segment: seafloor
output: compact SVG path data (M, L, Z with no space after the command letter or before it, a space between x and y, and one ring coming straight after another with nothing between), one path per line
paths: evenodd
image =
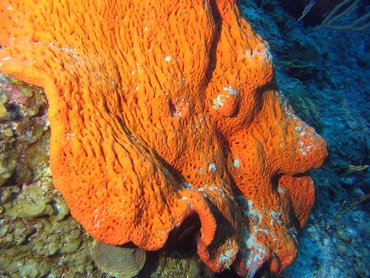
M330 154L325 165L320 170L311 171L316 183L316 204L305 229L301 233L297 261L283 272L280 277L370 277L370 262L369 258L370 242L369 208L370 190L369 152L370 100L369 70L370 64L370 27L361 30L319 27L320 23L314 15L309 13L304 20L298 22L293 13L300 14L299 8L293 6L291 1L257 0L253 1L240 1L241 8L248 22L269 42L276 72L276 80L282 93L288 98L298 115L315 128L327 141ZM9 77L0 74L0 277L99 277L106 276L95 267L91 257L92 240L72 218L67 207L59 193L53 188L48 163L49 128L46 113L46 100L41 90L27 86ZM145 267L139 277L214 277L202 267L196 259L185 256L165 256L149 253L149 260L157 261L154 266ZM365 0L359 2L361 6L351 14L339 18L339 24L350 24L360 17L370 13L369 3ZM217 277L233 277L231 272L217 275Z

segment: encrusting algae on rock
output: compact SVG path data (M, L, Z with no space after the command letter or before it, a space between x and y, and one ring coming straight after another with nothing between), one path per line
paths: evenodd
M96 240L113 245L132 243L142 250L157 250L163 247L171 231L176 230L189 216L198 215L200 224L197 248L199 256L212 271L217 272L233 266L238 274L252 276L265 264L274 273L280 273L295 259L297 246L296 231L305 224L314 201L313 181L305 172L322 164L326 154L326 145L323 139L301 120L281 101L272 81L274 71L266 44L240 15L235 1L172 1L0 1L0 71L45 89L49 107L48 114L51 128L50 149L50 164L54 185L63 195L74 217Z
M6 96L4 104L8 116L0 121L0 166L2 170L0 186L0 277L45 277L49 275L56 277L61 277L67 273L72 276L79 273L92 277L99 277L99 275L93 276L92 273L98 273L92 262L90 254L93 240L84 234L83 230L69 214L69 209L59 192L53 186L48 160L49 146L49 126L46 114L46 99L41 89L25 85L13 78L7 77L0 73L0 95Z

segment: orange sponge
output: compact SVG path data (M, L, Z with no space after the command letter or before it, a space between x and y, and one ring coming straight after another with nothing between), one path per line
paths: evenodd
M179 226L191 214L198 213L201 224L198 246L199 255L212 271L221 271L234 263L239 273L254 273L267 262L273 272L280 272L293 261L296 253L295 228L305 224L314 200L312 180L301 174L312 168L320 166L326 155L325 142L281 102L271 83L273 72L270 56L266 44L240 16L235 1L203 1L173 0L155 1L31 0L13 1L1 0L0 8L0 70L27 82L44 88L48 99L51 131L50 162L55 186L63 195L73 215L95 239L117 245L131 242L143 250L155 250L163 247L171 231ZM245 211L237 200L246 201ZM247 248L249 256L243 264Z

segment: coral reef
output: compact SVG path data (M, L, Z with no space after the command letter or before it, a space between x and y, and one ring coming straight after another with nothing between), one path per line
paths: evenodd
M74 276L81 275L87 275L91 278L93 273L100 274L93 266L90 256L90 250L93 242L91 237L85 235L83 230L77 222L70 216L68 207L59 192L53 187L49 164L49 125L46 114L46 102L44 93L38 88L28 86L12 78L0 74L0 93L7 116L0 121L1 182L0 189L0 277L44 277L49 274L55 277L61 277L64 273Z
M150 264L140 273L139 277L148 277L155 278L168 277L191 278L211 278L216 276L204 267L202 267L201 263L194 258L179 258L171 256L162 256L155 263L159 264L151 269Z
M198 215L200 223L197 250L200 257L213 272L221 271L233 265L239 274L253 275L266 264L273 273L279 273L295 259L297 246L296 233L306 222L314 201L313 182L304 172L321 165L326 155L326 143L281 100L272 82L273 74L271 59L266 44L241 17L234 1L201 2L177 1L152 2L78 1L61 2L1 1L0 13L0 70L27 82L44 88L48 101L48 116L51 128L50 147L50 165L55 187L62 193L74 218L97 240L115 245L131 242L142 250L156 250L164 246L171 231L176 230L189 216ZM34 207L31 215L41 215L50 213L47 205ZM31 203L44 194L37 187L31 187Z

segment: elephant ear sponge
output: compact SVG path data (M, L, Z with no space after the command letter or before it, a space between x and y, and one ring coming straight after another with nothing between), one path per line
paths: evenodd
M239 274L252 276L265 264L276 274L284 270L295 258L297 245L296 230L306 222L314 201L313 181L305 172L322 164L326 155L326 143L282 102L272 82L273 69L266 43L257 35L240 15L235 1L204 1L170 0L160 1L66 0L0 0L0 71L45 89L49 107L48 114L51 128L50 151L50 165L55 186L63 195L73 215L95 239L106 244L119 245L131 242L142 250L157 250L164 246L171 231L181 229L184 220L198 218L200 223L197 250L200 257L212 271L219 272L233 265Z

